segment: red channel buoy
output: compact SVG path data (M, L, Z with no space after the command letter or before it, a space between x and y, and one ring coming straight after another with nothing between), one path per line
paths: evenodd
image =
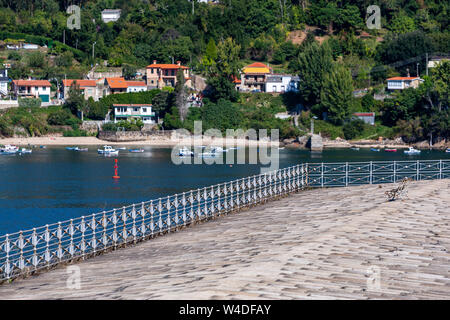
M119 176L118 175L118 161L119 160L115 159L115 163L114 167L115 171L115 175L111 178L115 179L119 179L121 177Z

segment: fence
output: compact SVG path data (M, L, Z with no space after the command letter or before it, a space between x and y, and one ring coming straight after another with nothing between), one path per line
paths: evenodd
M0 281L11 279L62 263L89 257L111 249L137 242L205 220L302 190L307 187L331 187L394 182L406 177L416 180L450 178L450 160L433 160L427 161L324 163L306 163L268 173L253 176L132 205L37 228L6 235L0 237Z

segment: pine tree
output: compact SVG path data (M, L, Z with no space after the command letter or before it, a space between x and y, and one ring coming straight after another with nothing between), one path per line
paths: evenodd
M325 75L329 72L332 66L332 55L331 50L327 44L320 46L318 43L314 42L306 47L304 51L300 53L298 58L299 62L299 68L298 72L301 80L300 83L300 90L304 103L311 106L320 103L320 93Z
M322 107L327 113L330 121L336 124L342 124L344 120L349 117L350 110L350 106L352 102L352 93L353 89L352 82L352 78L349 70L342 65L335 63L332 68L330 73L325 76L321 93L321 103Z

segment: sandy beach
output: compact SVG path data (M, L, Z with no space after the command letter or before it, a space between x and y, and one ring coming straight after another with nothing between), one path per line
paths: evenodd
M80 268L81 289L67 289L68 274L64 266L26 279L21 279L0 286L0 299L393 299L450 299L450 213L449 180L415 181L408 186L408 197L392 202L387 201L384 192L392 188L392 184L309 190L288 197L191 227L75 264Z
M100 146L105 145L125 145L148 146L171 147L179 145L188 145L192 139L182 140L184 139L172 139L164 137L159 137L152 139L142 141L112 142L99 139L95 137L30 137L28 138L10 138L0 139L0 145L4 145L8 144L20 146L39 146L43 145L48 146L83 146L96 145ZM214 138L214 144L228 146L246 146L271 145L272 143L261 141L237 139ZM213 142L210 137L203 137L203 139L192 140L192 144L200 145L207 145ZM276 142L272 145L277 146L279 142Z

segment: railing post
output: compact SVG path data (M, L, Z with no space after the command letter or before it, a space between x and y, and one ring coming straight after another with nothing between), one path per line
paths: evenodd
M113 241L113 245L115 249L117 246L118 235L117 232L117 216L116 209L113 209L113 214L112 218L113 224L113 235L112 233Z
M74 232L73 223L73 219L70 219L69 232L70 236L70 240L69 253L71 257L72 259L74 255L74 249L73 236Z
M394 161L393 164L394 167L394 171L393 175L394 181L392 182L396 183L397 179L396 178L396 168L397 170L396 165L396 161Z
M420 179L420 169L419 171L420 162L421 161L417 160L416 171L416 178L417 176L416 180L419 181Z
M23 233L21 230L19 233L18 241L18 245L20 249L20 253L19 262L18 266L21 271L21 273L24 268L24 264L23 251L24 242L23 237Z
M345 170L346 174L345 181L346 187L348 186L349 176L348 166L348 162L346 162L345 165Z
M439 160L439 179L442 179L442 160Z
M10 249L10 245L9 234L6 234L5 239L5 248L6 256L5 267L4 271L6 276L6 279L9 280L10 278L11 270L9 258Z
M136 245L137 242L137 238L136 237L137 233L136 226L136 211L135 204L133 204L132 209L132 216L133 222L132 227L133 241Z
M322 161L321 166L321 186L323 189L324 183L324 164Z
M58 253L57 255L59 259L59 262L61 262L63 257L62 246L62 235L61 222L58 222L57 234L58 242Z
M374 162L370 161L369 172L369 176L370 184L373 184L373 163Z
M82 258L84 261L85 257L85 248L86 250L85 241L85 218L83 215L81 218L81 243L80 247L81 247Z
M51 261L49 245L50 237L49 228L47 223L46 227L45 238L46 244L45 259L47 262L47 266L49 269L50 265L50 259Z

